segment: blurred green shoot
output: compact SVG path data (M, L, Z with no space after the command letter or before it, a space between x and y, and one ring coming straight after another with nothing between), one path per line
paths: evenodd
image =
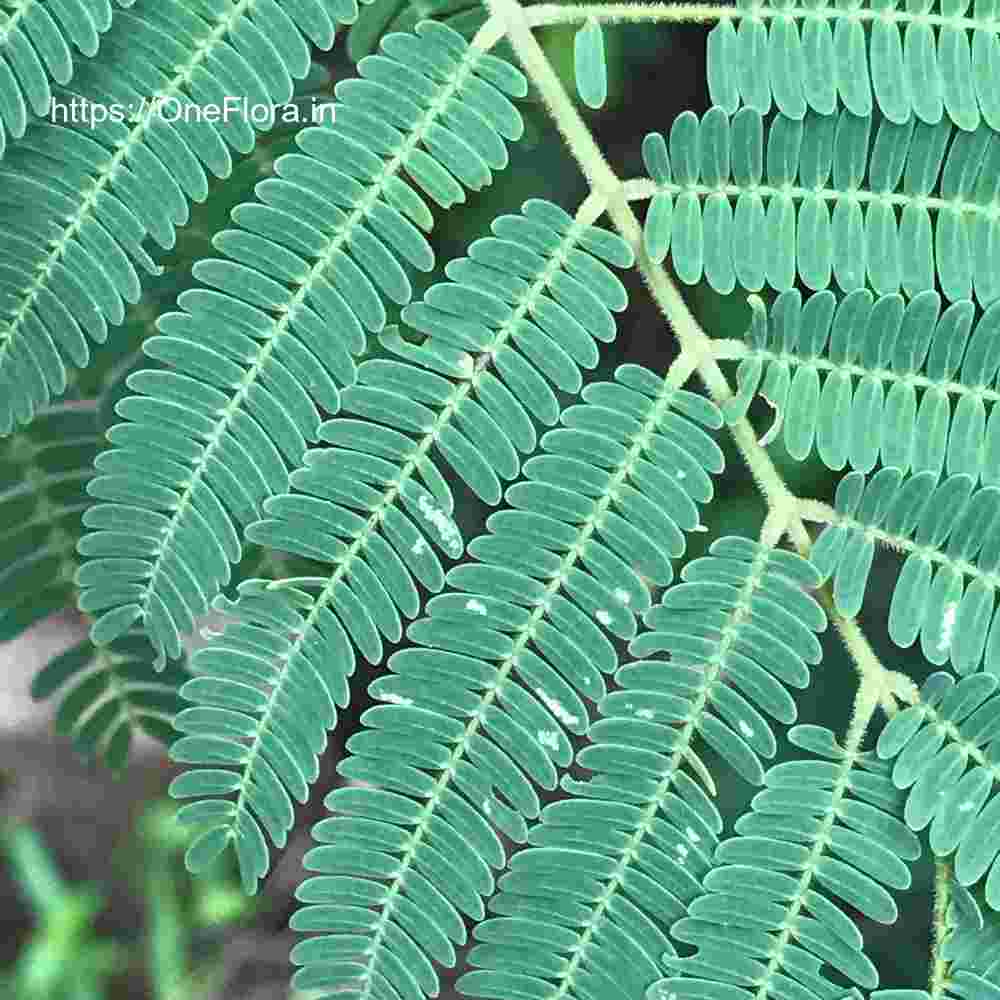
M225 926L237 922L257 910L256 902L242 895L226 858L219 858L220 864L201 879L192 882L183 867L182 856L196 831L175 822L176 804L167 801L150 804L140 821L140 834L145 847L144 892L147 903L147 925L148 969L156 1000L202 1000L216 991L224 970L217 962L196 968L192 960L192 937L196 928Z
M67 883L39 832L24 822L10 822L0 832L0 851L33 915L35 928L12 969L0 974L0 991L17 1000L107 1000L109 980L128 966L133 950L122 942L98 938L93 923L105 904L104 897L91 885L78 886ZM260 904L244 896L226 859L204 878L192 882L183 866L183 854L195 831L175 823L176 804L167 801L151 803L139 820L141 887L146 906L145 953L153 1000L204 1000L216 994L225 970L218 961L195 961L193 943L199 929L228 926L254 913Z
M15 964L10 979L16 1000L98 1000L105 995L105 984L117 966L121 947L115 942L101 941L94 932L93 923L104 904L102 896L91 886L69 886L56 867L53 857L36 830L22 823L11 823L3 830L0 842L15 879L36 920L37 928Z

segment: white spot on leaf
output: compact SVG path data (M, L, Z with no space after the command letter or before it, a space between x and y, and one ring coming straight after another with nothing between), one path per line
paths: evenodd
M391 703L404 706L410 706L414 704L413 699L395 694L396 693L388 693L380 696L380 700Z
M460 552L462 547L462 540L461 535L451 518L442 510L430 501L426 495L421 494L418 501L418 508L422 516L437 532L443 546L448 552Z
M752 727L747 724L744 720L740 720L739 725L740 732L746 737L749 738L754 735L754 731Z
M941 651L948 649L951 644L957 617L958 605L958 601L953 601L948 603L945 607L942 619L941 636L938 646L938 650Z
M596 611L595 616L598 622L605 626L609 626L611 623L611 617L607 610L601 609Z
M421 537L416 540L411 548L411 552L416 555L422 554L427 548L427 542Z
M686 835L690 842L695 843L700 842L701 838L695 831L694 829L689 826L686 829Z
M486 607L479 601L475 599L469 599L465 605L465 609L484 616L488 613Z
M644 708L636 711L636 716L643 719L650 720L655 717L655 710Z
M537 736L538 742L543 746L548 748L555 752L559 749L558 731L553 730L539 730Z
M614 593L615 598L622 604L626 606L630 604L631 598L631 594L623 588L616 588Z
M578 717L569 713L561 704L558 700L549 696L542 687L537 687L533 690L539 698L550 712L562 723L567 726L572 726L577 725L580 721Z

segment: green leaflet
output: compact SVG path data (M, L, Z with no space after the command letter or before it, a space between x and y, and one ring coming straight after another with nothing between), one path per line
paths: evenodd
M62 4L21 3L0 12L0 159L4 154L8 138L21 139L32 117L48 115L53 94L52 83L65 86L73 76L74 66L70 45L84 56L94 56L98 50L101 35L110 29L113 15L111 0L75 0ZM114 0L118 7L130 7L136 0Z
M0 163L0 219L6 236L0 256L0 435L27 421L64 387L66 364L85 368L90 358L89 340L101 344L140 295L140 271L160 272L144 245L149 236L163 249L173 248L176 228L188 221L190 201L205 200L210 176L227 177L232 168L232 152L248 153L265 124L229 114L224 122L184 122L179 126L158 110L157 101L223 106L227 94L240 93L252 104L269 106L286 102L292 95L293 80L306 77L310 64L308 40L325 49L333 44L335 20L352 20L357 11L355 0L200 0L189 4L141 0L117 13L96 57L78 68L70 90L53 91L64 105L79 96L95 105L130 109L132 120L97 123L38 120ZM66 0L57 6L66 13L82 7L81 0ZM0 53L0 98L4 62Z
M342 407L342 389L358 379L355 358L366 350L367 334L385 326L385 300L405 305L412 293L404 265L428 271L435 258L422 232L433 224L425 196L445 208L465 197L462 183L476 189L507 163L506 142L520 136L521 118L499 86L515 97L523 93L523 77L509 65L471 48L450 29L428 22L414 35L390 35L383 39L384 55L367 57L359 67L364 78L338 83L335 124L305 129L295 139L301 151L278 158L275 177L256 185L259 201L238 206L232 216L240 228L219 232L212 242L227 257L198 261L193 274L209 287L185 291L178 300L182 310L160 316L157 335L144 343L145 354L168 364L169 370L129 375L128 386L139 394L120 401L115 410L129 420L108 432L115 448L101 455L90 493L104 501L88 513L88 524L96 529L81 542L80 553L95 557L83 597L108 609L94 627L109 639L138 620L150 635L162 662L179 654L181 638L230 578L230 563L240 560L242 529L260 518L264 501L288 489L288 469L301 465L308 446L321 436L321 409L332 415ZM120 558L133 559L128 598L110 601L111 576ZM375 113L399 88L411 97L396 96L388 124Z
M657 261L669 252L679 279L691 285L704 278L717 292L728 293L738 285L749 291L791 289L798 278L812 291L835 284L846 293L870 285L879 296L903 291L908 297L939 286L949 301L974 298L985 308L1000 296L1000 275L994 263L1000 232L1000 136L985 125L966 133L945 120L931 126L912 117L903 125L842 112L823 116L810 111L799 121L780 114L765 129L760 112L747 106L731 117L715 106L700 119L686 111L673 122L668 143L658 132L648 135L643 144L644 161L655 188L644 226L646 246Z
M893 717L879 736L878 756L892 761L892 780L899 789L908 789L904 816L911 829L919 831L930 825L929 837L932 851L939 856L954 854L954 873L959 885L970 886L985 876L985 900L992 909L1000 910L1000 867L995 863L1000 844L998 833L1000 806L993 787L1000 778L998 759L998 710L997 677L979 672L956 682L951 675L939 672L931 675L921 688L919 701Z
M490 505L499 502L502 482L518 476L521 455L537 445L533 418L552 425L560 413L552 387L575 393L582 384L581 369L597 365L597 343L615 337L614 313L627 305L624 288L603 261L626 267L632 260L626 243L603 229L577 223L552 203L531 199L519 214L495 219L492 236L471 243L468 257L448 263L448 278L403 310L403 320L427 336L419 347L392 331L381 342L397 359L368 360L359 367L357 384L342 391L342 415L322 424L319 434L330 447L309 450L291 478L292 489L265 502L265 518L248 527L247 539L330 565L329 575L276 581L244 580L236 602L220 597L214 606L243 620L193 658L197 671L257 686L269 692L265 706L241 714L255 727L251 744L216 741L211 722L191 723L191 735L174 745L175 759L202 765L223 762L245 767L235 817L227 820L248 892L268 868L268 851L257 821L261 819L279 848L291 821L287 793L303 802L318 772L316 758L348 697L347 680L354 671L355 649L372 665L383 660L383 641L400 641L404 619L415 618L420 606L417 584L432 593L441 590L445 576L437 551L454 560L463 555L464 543L452 517L452 493L439 468L449 467ZM218 704L215 695L185 687L196 703ZM264 781L269 785L256 802L248 792ZM208 830L209 843L222 849L227 841ZM195 859L212 852L198 848Z
M600 719L589 728L589 744L576 754L575 764L594 773L587 781L564 776L561 788L575 797L547 805L527 835L530 847L515 854L490 906L496 915L477 925L469 962L481 968L460 978L459 988L468 995L503 998L513 995L585 998L641 997L662 974L661 956L675 951L662 929L684 915L711 863L723 822L710 798L715 785L693 742L696 734L741 775L757 784L765 781L760 756L773 757L776 744L765 714L787 723L795 720L795 707L784 686L803 687L808 683L807 663L818 662L821 651L813 631L825 628L825 615L805 589L819 584L818 573L808 562L789 552L767 549L745 538L717 539L707 556L686 564L677 583L642 617L649 628L630 643L630 653L643 658L625 665L614 674L618 689L600 699ZM644 657L669 652L669 661Z
M889 466L867 479L859 473L848 474L838 486L835 501L836 517L815 543L810 557L825 577L833 577L835 602L843 615L856 615L866 589L877 540L905 551L906 558L893 592L887 629L895 644L907 649L919 636L923 655L934 665L949 661L963 675L983 664L992 671L1000 659L1000 625L993 611L1000 563L1000 534L995 526L1000 516L1000 490L992 486L974 490L974 481L967 475L954 475L939 483L935 474L926 472L904 478L898 469Z
M574 42L574 66L577 89L582 101L591 108L597 109L603 105L607 96L607 70L603 32L599 23L591 17L577 33Z
M634 637L636 617L650 609L649 586L670 583L672 562L684 549L683 533L699 527L697 504L710 500L711 474L722 470L722 453L700 426L719 427L719 411L709 402L633 365L621 366L614 382L588 383L583 402L562 411L561 427L542 436L542 451L523 466L525 478L506 490L510 507L487 520L488 531L468 546L477 561L454 567L447 575L448 592L435 596L426 605L429 616L411 624L406 635L416 644L388 659L391 674L378 679L368 689L383 704L364 713L365 728L346 742L350 754L338 767L342 775L374 787L335 790L325 802L337 817L319 822L312 832L319 844L305 857L305 868L321 873L299 887L299 899L319 904L321 887L340 885L321 905L305 907L292 918L293 929L335 932L299 943L291 960L303 966L293 982L302 989L322 981L329 989L384 990L383 981L404 995L437 994L437 977L428 960L436 959L450 966L455 958L449 938L462 913L479 920L494 888L494 871L505 864L499 833L522 843L529 837L525 821L539 816L537 787L556 787L557 771L573 760L569 735L586 732L590 715L586 702L600 702L607 694L606 679L619 663L608 636ZM347 905L354 897L373 890L381 924L363 938L371 956L366 963L328 975L323 969L349 944L328 904ZM487 920L483 941L469 957L520 947L522 934ZM418 935L411 922L431 890L440 899ZM345 846L377 845L369 857ZM406 943L406 933L415 933L417 952ZM544 936L564 940L562 929Z
M779 995L805 995L803 988L817 995L839 996L834 985L819 970L823 963L862 987L878 986L878 973L862 951L862 935L841 907L847 905L882 923L896 920L896 905L887 888L908 889L911 878L908 863L920 855L919 841L896 817L902 803L888 776L888 767L868 753L845 751L826 728L802 725L789 730L789 740L823 758L790 761L771 767L765 777L766 788L753 797L751 809L736 822L736 836L722 842L715 850L713 868L703 880L704 891L687 908L687 914L670 927L673 938L698 950L689 957L663 957L681 975L658 982L646 995L649 1000L712 998L735 1000L754 996L758 988Z
M921 121L934 126L945 115L959 128L973 132L984 120L992 129L1000 128L1000 93L996 76L1000 51L1000 33L993 3L971 5L965 0L940 7L944 16L931 16L930 5L905 5L894 2L829 6L740 3L732 16L720 20L708 35L707 72L712 103L733 114L742 103L765 115L774 104L781 113L800 120L809 110L828 116L841 104L855 115L870 115L875 105L890 122L904 125L912 114Z
M1000 484L1000 417L996 413L998 371L1000 367L1000 303L995 303L976 320L974 303L964 299L943 308L937 291L922 291L907 302L898 293L876 298L866 289L857 289L839 300L828 290L811 295L804 303L797 288L779 294L768 311L758 296L749 297L754 316L746 334L747 348L737 371L737 394L724 410L729 420L744 416L755 393L763 393L774 407L789 455L801 462L814 447L826 466L837 471L847 465L866 474L879 462L912 473L965 474L988 485Z

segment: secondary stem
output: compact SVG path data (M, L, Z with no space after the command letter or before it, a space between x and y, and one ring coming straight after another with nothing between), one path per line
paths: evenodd
M838 8L812 9L805 7L791 8L773 3L763 3L742 7L710 3L681 3L677 4L624 2L589 5L575 4L540 4L525 10L526 20L531 27L579 23L591 18L603 23L660 23L664 24L713 22L727 20L738 22L743 19L762 21L782 19L805 20L819 15L831 24L843 19L861 23L882 20L905 26L915 23L932 28L997 31L997 19L959 17L905 10Z
M530 29L551 11L568 11L574 8L541 6L525 11L516 0L486 0L491 16L474 43L487 46L505 33L528 76L538 90L557 127L591 187L591 197L605 203L607 214L620 234L633 248L638 268L660 310L676 334L682 353L692 356L695 369L713 401L721 405L734 395L719 365L712 340L703 332L671 278L647 253L641 227L628 201L636 195L611 168ZM812 541L801 515L796 497L791 493L766 450L761 446L747 417L730 424L730 432L768 506L768 536L776 544L785 530L800 554L807 557ZM863 687L868 682L877 691L876 698L888 712L895 708L891 693L896 685L890 673L882 666L855 621L842 619L833 607L828 593L823 603L861 672ZM712 12L712 16L729 16L719 13L734 8L672 7L662 10ZM639 10L639 4L626 7L586 7L587 15L596 10Z
M689 22L706 22L729 18L737 18L744 13L737 8L715 4L620 3L614 4L576 5L540 4L525 10L525 18L531 27L577 23L593 18L602 23L645 22L672 23Z
M593 190L605 198L609 217L622 236L633 248L639 269L661 311L673 328L683 351L692 354L697 361L697 372L715 403L722 403L732 397L732 391L713 354L712 342L699 326L676 287L664 270L651 259L646 251L640 224L628 202L623 183L608 164L533 34L524 11L516 0L488 0L489 9L504 26L508 37L526 72L539 91L567 145ZM787 526L800 550L808 550L810 539L803 524L794 515L795 500L766 452L758 443L752 427L745 417L730 427L735 441L770 507L780 506L788 512Z
M935 891L933 915L933 940L930 966L929 989L932 1000L941 1000L947 987L949 964L942 954L942 946L948 933L947 914L950 898L951 865L946 861L938 860L935 866Z

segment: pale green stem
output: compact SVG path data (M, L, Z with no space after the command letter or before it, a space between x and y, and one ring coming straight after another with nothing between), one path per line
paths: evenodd
M777 186L761 183L752 185L736 183L709 184L700 182L685 183L671 182L658 182L648 178L634 178L623 182L627 200L632 201L648 200L661 193L677 196L690 192L703 199L717 193L735 200L751 191L765 201L779 197L801 202L810 199L831 202L849 201L861 205L880 203L887 207L904 209L911 204L916 204L930 212L953 212L963 217L979 215L988 220L996 218L997 211L994 205L960 197L951 199L872 190L842 190L835 187L806 187L797 185Z
M770 508L763 524L760 535L760 542L769 548L773 548L778 545L787 528L788 521L787 510L778 504Z
M904 25L916 23L934 28L948 28L994 32L1000 30L1000 20L986 17L972 18L873 7L865 9L846 7L789 7L761 4L746 7L726 6L709 3L682 3L678 4L625 2L589 5L581 4L541 4L525 10L526 21L532 27L580 23L590 18L605 24L632 23L699 23L728 20L738 22L743 19L762 21L777 19L794 20L820 19L830 22L848 20L854 23L877 20Z
M712 345L714 355L717 361L741 359L747 355L748 351L748 346L744 341L733 338L721 339L714 339Z
M837 630L844 645L857 667L862 684L871 684L876 693L879 705L890 718L897 713L897 697L910 705L918 699L918 688L910 678L900 672L887 669L881 662L868 641L856 619L844 617L837 612L828 587L816 591L816 596Z
M525 10L526 19L531 27L578 23L594 17L601 24L655 22L659 23L702 22L738 17L740 12L736 8L713 4L620 3L615 4L575 5L540 4Z
M942 1000L948 985L949 964L942 954L942 946L948 933L947 915L950 899L951 865L946 861L937 859L935 867L935 892L933 914L933 941L930 965L929 990L932 1000Z

